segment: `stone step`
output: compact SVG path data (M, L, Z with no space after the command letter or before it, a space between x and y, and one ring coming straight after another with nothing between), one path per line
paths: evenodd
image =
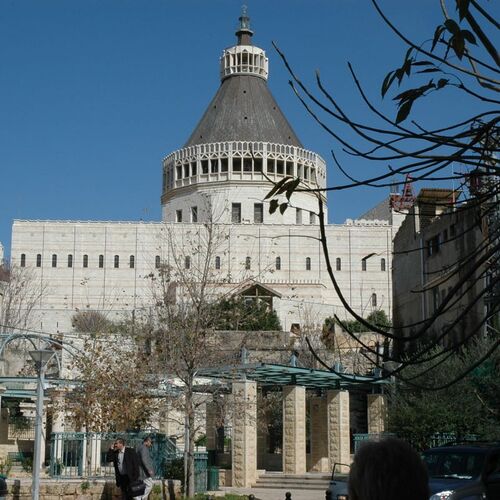
M320 474L309 474L297 475L278 473L266 473L259 476L259 477L254 485L257 488L280 489L291 489L314 490L324 490L328 487L330 479L330 475Z
M253 484L251 488L264 489L289 490L302 490L321 491L325 491L328 487L330 483L320 484L309 484L299 483L295 484L285 483L275 483L265 484L256 482L258 483Z
M259 479L268 480L287 480L316 481L329 481L331 476L330 474L298 474L296 475L292 474L274 473L270 473L266 472L266 473L259 475Z

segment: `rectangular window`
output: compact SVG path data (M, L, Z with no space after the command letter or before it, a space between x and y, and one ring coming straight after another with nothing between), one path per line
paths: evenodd
M202 170L202 174L208 174L208 160L202 160L201 162Z
M312 212L310 212L309 215L309 222L312 226L313 225L316 223L316 214Z
M36 261L36 267L41 267L42 258L41 254L37 254Z
M367 271L367 259L362 259L362 271Z
M26 265L26 256L23 252L23 254L21 254L20 261L20 267L25 267Z
M302 209L298 208L296 208L296 224L302 224Z
M193 206L192 208L191 206L191 222L196 223L198 222L198 213L197 206Z
M241 223L241 203L233 203L232 206L232 210L231 217L232 223Z
M189 164L184 164L184 177L187 178L189 177Z
M182 179L182 168L181 166L177 166L176 169L176 179Z
M104 255L99 255L98 262L99 269L100 268L104 268Z
M242 162L241 158L233 158L233 172L241 172Z
M52 254L52 266L53 268L57 267L57 256L56 254Z
M72 254L68 254L67 261L67 267L69 268L73 267L73 256Z
M88 267L88 255L84 254L86 255L83 255L83 267L86 268Z
M197 164L196 162L192 162L191 165L191 174L192 176L196 176L197 174Z
M228 172L228 159L226 158L221 158L220 163L221 161L221 172L224 173Z
M210 161L211 169L211 173L218 173L218 160L216 159L211 159Z
M182 210L176 210L176 222L180 223L181 221L182 223Z
M264 208L262 203L255 203L254 206L254 223L259 224L263 223L263 216Z

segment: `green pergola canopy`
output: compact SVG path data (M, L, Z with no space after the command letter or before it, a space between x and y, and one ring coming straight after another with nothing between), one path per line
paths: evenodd
M374 376L364 376L344 373L340 374L325 370L313 369L284 365L261 363L246 363L235 366L230 366L202 369L197 376L217 379L236 380L245 379L255 381L263 386L276 386L297 385L312 389L336 389L352 387L386 384L390 381Z

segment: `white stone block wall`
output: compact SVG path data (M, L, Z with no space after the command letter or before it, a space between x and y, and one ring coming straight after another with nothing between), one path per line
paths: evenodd
M78 309L95 309L103 311L111 319L121 319L135 310L145 310L151 306L152 290L148 275L155 272L155 258L159 255L162 261L173 264L176 258L182 264L184 257L190 255L193 267L203 256L195 249L198 231L203 231L201 224L185 224L98 222L14 221L12 242L12 263L19 266L21 254L26 254L26 265L32 268L41 286L47 286L47 291L37 307L37 316L30 327L47 331L71 332L71 317ZM215 254L221 258L221 270L213 270L214 281L224 281L224 292L234 288L246 279L262 282L283 296L273 302L285 330L289 330L292 323L303 324L306 313L317 318L319 323L336 312L341 318L350 319L330 281L318 237L319 227L288 225L222 225L217 225L220 243ZM329 251L335 276L346 299L357 312L367 316L373 309L383 309L391 316L391 227L386 226L331 225L327 229ZM361 271L361 260L369 255L366 271ZM42 267L36 267L36 254L42 255ZM104 255L104 268L98 268L99 255ZM67 260L71 253L74 267L68 268ZM52 254L57 255L57 267L52 267ZM114 255L119 255L119 268L114 267ZM372 293L377 295L377 307L372 306ZM381 270L380 261L386 258L386 271ZM336 270L336 258L341 258L341 270ZM247 256L251 263L250 270L244 269ZM88 256L88 268L83 267L84 254ZM129 268L130 255L134 256L134 268ZM276 269L276 257L281 259L281 269ZM311 262L310 270L306 269L306 258ZM167 243L170 237L174 244Z

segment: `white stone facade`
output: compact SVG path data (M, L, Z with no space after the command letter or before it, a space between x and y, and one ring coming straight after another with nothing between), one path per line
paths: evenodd
M32 327L50 332L71 330L71 317L78 309L95 309L104 311L112 319L121 319L122 314L151 306L151 285L148 276L154 270L158 259L165 263L174 258L171 245L167 240L166 233L177 239L174 248L182 249L177 258L190 256L193 265L200 256L184 244L201 226L197 224L113 222L25 221L16 220L13 225L12 264L30 266L47 290L39 305L38 317ZM309 225L237 224L219 224L223 242L217 251L220 258L220 269L212 269L223 287L232 288L248 279L262 282L283 296L274 302L284 329L289 330L293 323L303 324L306 316L315 317L320 324L325 317L335 314L346 318L342 305L331 284L320 244L318 227ZM391 251L393 227L386 225L353 225L328 225L327 232L329 249L336 279L350 304L365 316L375 309L382 309L391 314ZM250 269L246 268L249 257Z
M37 279L47 290L37 307L38 317L30 327L50 332L71 330L71 318L75 311L83 309L103 310L112 319L119 319L122 314L151 307L151 281L148 277L160 263L182 259L188 269L200 259L200 248L193 239L204 223L212 223L223 237L213 260L213 279L227 292L250 279L268 286L280 296L274 303L284 329L288 331L293 323L303 325L307 318L314 318L315 327L334 314L349 320L329 277L320 241L317 193L302 189L326 188L326 164L319 155L303 147L267 88L268 60L263 50L252 45L248 17L242 14L237 45L224 50L220 63L221 86L186 145L163 159L162 222L14 221L11 254L12 264L33 268ZM375 309L383 309L390 317L392 307L391 264L392 240L396 229L389 209L386 220L364 220L326 226L332 268L345 299L357 313L366 316ZM274 184L286 178L300 178L300 189L292 195L288 209L270 214L266 196ZM323 202L326 208L326 196L322 193Z

